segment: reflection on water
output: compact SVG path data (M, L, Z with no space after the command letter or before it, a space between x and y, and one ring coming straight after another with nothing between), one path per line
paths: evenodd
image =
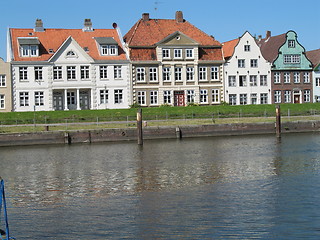
M319 193L315 190L319 181L320 137L316 134L295 134L283 136L280 142L273 136L252 136L146 141L142 148L135 143L115 143L62 146L6 147L0 149L0 174L6 181L14 236L53 239L119 239L125 238L138 239L212 239L239 238L275 238L287 234L285 228L294 228L300 225L300 230L291 230L292 237L308 233L312 236L319 232L320 226L310 219L318 219L320 215Z

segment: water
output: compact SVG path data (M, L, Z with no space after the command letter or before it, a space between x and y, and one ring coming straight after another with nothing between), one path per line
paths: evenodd
M0 175L5 179L9 219L11 234L18 239L258 239L320 239L320 134L291 134L283 136L280 143L273 135L249 136L146 141L142 148L135 143L107 143L103 144L60 146L4 147L0 149Z

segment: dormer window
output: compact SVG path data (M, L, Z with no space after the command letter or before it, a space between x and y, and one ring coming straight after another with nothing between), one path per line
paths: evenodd
M39 47L40 43L37 37L24 37L22 38L18 38L18 40L20 47L20 56L23 57L35 57L39 56Z
M111 55L115 56L118 55L118 45L117 41L113 40L115 39L111 37L98 37L94 39L97 41L100 52L100 55L105 56Z
M76 53L72 50L71 50L66 53L66 58L77 58L77 57Z

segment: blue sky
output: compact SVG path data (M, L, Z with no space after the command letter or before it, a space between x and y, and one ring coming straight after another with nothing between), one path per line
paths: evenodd
M150 13L150 18L173 19L177 10L183 11L184 17L189 22L221 42L232 40L240 36L247 30L253 35L260 35L265 36L266 31L270 30L273 35L277 35L293 30L297 32L299 41L308 51L320 48L320 0L303 0L298 7L297 1L287 0L275 0L263 1L249 0L245 1L233 0L225 1L203 0L192 1L186 0L124 0L120 1L100 0L79 1L69 0L35 0L31 1L23 0L2 0L0 19L0 57L6 59L6 37L8 28L33 28L37 18L43 19L45 28L82 28L85 18L91 18L94 28L112 28L112 23L116 22L124 35L141 16L145 12Z

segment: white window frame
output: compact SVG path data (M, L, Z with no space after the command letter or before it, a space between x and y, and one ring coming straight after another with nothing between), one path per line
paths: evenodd
M141 106L145 106L146 104L146 91L138 91L137 94L137 103Z
M315 79L315 83L316 87L320 87L320 77L318 77Z
M122 104L123 102L123 89L115 89L114 92L114 103L117 104Z
M274 93L274 103L281 103L281 90L275 90Z
M182 67L179 66L174 68L175 72L175 75L174 73L175 77L175 81L182 81Z
M186 59L194 59L194 49L186 49L185 51Z
M304 102L310 102L311 100L311 90L304 90Z
M5 95L4 94L0 94L0 109L5 109Z
M238 59L238 68L245 68L245 59Z
M284 64L300 64L301 59L301 55L299 54L285 54L283 58Z
M35 107L36 106L44 106L44 92L42 91L36 91L34 94Z
M300 72L294 72L293 75L294 80L293 78L294 82L295 83L300 83Z
M100 45L100 52L102 56L109 56L107 55L113 56L118 55L118 47L117 45L113 45L103 44L104 45Z
M0 76L0 87L6 87L6 75L2 74Z
M295 48L295 43L296 45L295 41L296 40L288 40L288 48Z
M163 67L163 80L164 82L168 82L171 81L171 80L170 74L171 76L170 72L171 73L170 69L171 71L170 67Z
M277 84L281 83L281 73L279 72L275 72L273 73L274 79L274 83Z
M214 104L219 103L220 103L220 89L212 89L211 93L212 91L212 103L216 103Z
M236 87L237 86L236 81L236 76L235 75L231 75L229 76L228 77L228 86L231 87Z
M187 90L186 94L187 92L187 104L192 103L196 102L195 101L195 91L193 90Z
M246 44L248 45L244 45L244 51L246 52L250 52L251 50L251 49L250 45Z
M250 75L250 86L257 86L258 85L257 82L257 75Z
M174 49L174 59L182 59L182 49Z
M211 77L211 80L215 80L213 81L219 80L219 67L211 67L211 75L210 73Z
M199 68L199 81L207 81L207 67L202 67L204 66L200 67Z
M150 105L158 105L158 91L157 91L153 90L155 91L150 91Z
M251 93L250 96L250 103L254 105L258 104L257 103L257 93Z
M150 67L149 70L149 81L152 82L157 82L158 80L158 68L156 67Z
M76 66L67 66L67 80L76 80Z
M164 104L170 104L172 103L171 96L171 91L169 90L164 90L163 93L163 100Z
M188 66L186 68L186 80L189 81L194 81L194 67Z
M39 66L35 66L34 69L34 73L35 81L43 81L43 67Z
M63 76L62 78L62 66L54 66L53 69L53 80L62 80Z
M162 58L165 59L170 59L170 49L167 48L163 48L162 51Z
M24 107L29 106L29 92L25 92L26 91L22 92L19 92L19 103L20 107Z
M248 101L247 100L247 94L246 93L244 94L245 93L239 95L240 102L240 105L247 105Z
M291 79L290 78L290 72L284 72L284 83L290 83Z
M250 67L253 68L257 68L258 66L258 59L251 59L250 62Z
M90 77L89 70L89 66L80 66L80 78L83 80L88 80Z
M116 65L118 66L114 66L114 79L122 79L122 66L120 65Z
M100 89L100 95L99 93L100 99L100 104L107 104L109 99L109 90L107 89Z
M268 86L267 75L260 75L260 86Z
M137 67L136 70L136 78L137 82L145 82L145 68L143 67Z
M304 72L303 76L304 80L304 83L310 83L310 73L308 72Z
M108 79L108 66L106 65L100 65L99 68L100 79L103 80Z
M260 93L260 104L268 104L268 93Z
M208 90L206 89L200 89L200 103L208 103Z
M239 87L246 87L247 85L247 76L245 75L239 75Z
M38 45L21 45L20 48L20 53L21 57L35 57L39 56L39 49Z
M291 90L284 90L284 103L291 103L292 101L292 96L291 98L292 94Z
M237 95L235 94L229 94L229 104L232 105L236 105L237 103Z
M22 81L28 81L28 67L19 67L19 80Z

